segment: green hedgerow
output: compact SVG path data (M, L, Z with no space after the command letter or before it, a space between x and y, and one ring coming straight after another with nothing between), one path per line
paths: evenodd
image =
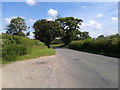
M120 35L118 34L114 35L113 35L106 37L99 37L95 39L91 39L89 38L85 40L72 41L69 45L69 48L72 49L79 50L88 51L103 52L113 54L120 54L120 47L119 49L120 43Z
M22 59L33 58L37 56L37 57L39 56L41 56L52 55L49 53L48 52L54 52L54 50L48 50L47 46L45 46L45 44L37 40L30 39L26 37L23 37L14 35L2 34L2 44L1 42L2 46L2 59L3 63L9 62L12 61L20 60ZM42 49L43 51L43 48L45 52L41 53L38 53L41 52ZM55 53L51 53L53 54ZM34 52L36 53L33 53Z

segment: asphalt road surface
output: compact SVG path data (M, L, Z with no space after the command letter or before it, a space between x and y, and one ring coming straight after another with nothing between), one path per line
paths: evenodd
M58 57L62 59L66 62L67 62L66 64L71 68L65 72L68 72L70 76L71 75L72 78L73 76L75 83L76 81L76 87L89 88L117 88L118 86L118 60L117 58L113 58L100 55L93 54L81 52L73 50L65 49L56 49L57 54L58 52ZM67 65L63 64L63 68L64 67Z
M100 55L92 54L78 51L67 49L63 49L57 48L56 51L56 55L52 56L44 57L37 58L28 60L20 61L10 64L6 65L3 66L2 73L2 87L5 88L117 88L118 86L118 59L116 58L108 57Z

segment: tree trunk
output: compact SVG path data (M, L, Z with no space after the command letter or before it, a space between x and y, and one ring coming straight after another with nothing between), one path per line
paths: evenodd
M50 48L50 44L49 43L45 43L45 45L49 48Z
M50 45L47 45L48 48L50 48Z

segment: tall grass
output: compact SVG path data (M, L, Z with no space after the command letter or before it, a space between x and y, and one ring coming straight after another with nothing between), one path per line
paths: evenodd
M114 35L113 35L106 37L99 37L95 39L90 39L90 38L85 40L73 41L69 44L69 48L72 49L84 51L91 51L96 53L100 53L103 54L101 53L108 55L118 57L120 57L119 55L120 53L120 47L119 49L120 43L120 35L118 34Z
M2 37L2 63L5 64L3 63L8 63L14 61L26 59L33 58L37 57L42 56L52 55L56 53L55 52L53 49L48 49L46 45L45 47L45 44L37 40L34 40L24 37L17 36L13 35L3 34Z

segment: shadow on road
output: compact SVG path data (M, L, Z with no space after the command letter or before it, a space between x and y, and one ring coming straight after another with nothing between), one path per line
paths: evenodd
M53 47L53 49L62 49L64 47Z
M52 47L54 49L61 49L65 47L67 45L60 45L62 46Z

